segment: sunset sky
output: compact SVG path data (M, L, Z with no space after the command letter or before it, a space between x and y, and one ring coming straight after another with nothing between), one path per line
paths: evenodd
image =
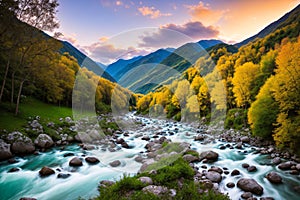
M60 5L58 15L60 23L59 31L65 35L60 39L69 41L74 45L97 61L107 64L121 57L128 58L136 55L148 53L159 48L172 47L178 47L186 42L214 38L229 43L239 42L257 33L272 22L278 19L299 4L300 0L213 0L150 0L116 0L59 0Z

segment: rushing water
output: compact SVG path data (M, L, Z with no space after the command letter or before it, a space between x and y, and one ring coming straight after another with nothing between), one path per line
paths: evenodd
M21 197L33 197L40 200L45 199L49 200L66 199L90 198L98 195L97 188L100 180L118 180L124 173L129 174L135 174L139 169L141 164L133 160L136 155L143 155L147 142L141 139L140 135L146 135L153 136L155 133L164 131L166 137L174 142L190 142L191 148L200 152L206 150L212 150L219 153L219 160L211 165L228 168L230 170L237 169L242 173L237 176L223 175L223 179L220 184L220 188L224 193L228 193L231 199L239 199L243 192L237 187L230 189L226 187L226 183L231 182L237 183L239 177L253 178L264 188L264 192L263 196L270 196L276 199L300 200L300 195L293 191L293 186L300 185L300 175L291 175L270 164L270 159L265 155L255 154L255 147L249 146L245 147L242 151L235 149L230 149L220 150L219 148L224 142L217 141L213 143L203 144L197 141L193 141L193 137L198 133L190 126L183 124L154 119L136 117L128 114L127 118L134 118L141 121L146 125L137 130L129 130L129 137L123 137L128 144L133 147L129 149L119 148L119 150L114 152L109 151L100 146L93 150L84 150L76 145L71 145L66 147L62 150L59 148L54 148L46 152L36 156L28 156L16 159L20 162L14 164L0 163L0 200L15 200ZM68 163L74 157L63 157L67 153L74 153L77 157L94 156L100 159L100 163L96 165L89 165L84 161L83 166L78 168L70 167ZM283 184L277 185L272 184L264 177L268 172L273 170L277 171L283 178ZM38 171L44 166L48 166L56 170L56 174L45 178L40 178ZM242 163L246 163L257 166L257 171L251 173L241 167ZM121 166L114 168L110 167L108 163L115 160L121 160ZM65 179L60 179L56 176L59 172L71 174L71 176ZM17 167L22 170L12 173L7 172L13 167ZM202 163L196 164L201 171ZM171 132L175 135L167 134Z

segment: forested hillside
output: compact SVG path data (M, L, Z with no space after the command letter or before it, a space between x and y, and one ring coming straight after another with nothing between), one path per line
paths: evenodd
M287 147L299 152L296 147L300 144L299 113L300 115L300 62L299 58L300 44L299 32L300 22L298 13L299 11L299 5L281 22L281 26L263 38L259 38L239 48L236 53L231 47L230 49L221 46L213 50L209 56L200 57L192 67L183 72L181 78L172 82L172 83L142 97L138 102L138 111L142 113L152 112L159 113L178 120L184 120L188 121L191 113L195 114L200 113L200 117L204 117L209 121L211 116L225 109L227 114L224 126L228 128L232 127L237 129L250 126L252 130L253 135L273 139L279 147ZM226 98L221 98L224 91Z

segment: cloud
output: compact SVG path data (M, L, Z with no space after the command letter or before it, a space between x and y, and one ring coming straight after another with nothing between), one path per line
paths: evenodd
M106 42L105 43L101 42L97 42L89 46L85 46L84 49L88 54L91 58L95 59L94 60L102 62L104 64L108 64L118 59L123 58L127 59L138 55L143 55L149 52L144 50L132 47L122 48L118 48L113 45Z
M207 25L215 24L216 23L223 17L226 12L227 11L219 10L214 10L209 7L209 4L204 4L204 3L200 1L197 5L186 5L186 6L188 9L193 21L200 21L206 24Z
M153 7L152 7L142 6L144 7L139 7L138 10L143 16L147 16L151 18L152 19L153 19L163 16L170 16L173 14L169 13L161 13L161 11Z
M76 34L67 35L63 34L61 35L60 35L58 39L62 40L67 41L73 44L73 45L77 43Z
M183 25L169 24L160 27L156 32L149 34L145 33L141 38L141 42L139 43L139 47L150 47L154 48L171 47L176 47L180 46L185 43L189 42L193 42L193 41L202 39L215 38L219 35L219 31L215 27L211 26L206 27L200 22L189 22Z
M123 2L121 1L117 1L114 3L118 6L124 5L123 4Z

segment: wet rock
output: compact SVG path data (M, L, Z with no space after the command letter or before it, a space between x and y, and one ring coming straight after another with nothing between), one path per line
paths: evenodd
M68 157L73 156L76 154L72 153L66 153L62 156L64 157Z
M272 197L264 197L260 198L260 200L274 200L274 198Z
M242 167L247 169L249 166L249 164L245 163L244 164L243 162Z
M231 188L235 187L235 184L233 182L230 182L225 185L229 188Z
M139 178L138 179L138 180L145 184L149 185L153 184L153 182L151 178L149 177L141 177Z
M213 166L214 167L212 167L207 171L214 171L220 174L224 173L223 172L223 170L221 168Z
M296 167L297 170L300 171L300 164L297 164Z
M54 143L52 139L49 135L45 134L39 134L37 138L36 138L34 142L37 147L38 145L38 147L46 149L49 148L54 145Z
M83 164L81 159L77 157L75 157L70 160L69 165L75 167L82 166Z
M55 171L52 169L46 166L44 166L39 172L39 173L41 177L45 177L50 175L55 174Z
M289 173L293 175L299 175L300 174L298 170L291 170Z
M237 185L239 188L246 192L252 192L254 194L258 195L262 195L263 193L263 188L253 179L242 178L238 181Z
M10 158L9 160L8 158L8 163L11 164L17 163L18 161L14 158Z
M253 172L257 171L257 170L256 166L249 166L247 169L248 172Z
M134 158L135 161L140 163L145 159L143 157L139 156L138 156Z
M0 138L0 161L8 159L12 157L12 152L11 154L10 147L11 145L6 143L2 140Z
M207 159L209 161L217 161L218 159L218 155L219 157L218 153L217 153L213 151L204 151L206 152L202 152L199 157L200 157L200 160Z
M204 188L205 189L212 189L214 185L212 181L205 179L207 180L201 180L200 182Z
M116 141L117 144L121 144L126 141L122 138L118 138Z
M246 192L241 195L241 196L243 199L247 199L253 197L252 193L250 192Z
M222 150L226 149L226 146L223 145L218 148Z
M57 176L57 178L65 179L71 176L71 174L69 174L59 173Z
M278 168L282 170L289 170L291 168L292 164L290 161L288 161L283 163L282 163L278 165Z
M20 169L15 167L11 168L9 171L8 169L8 173L12 173L15 172L20 171Z
M240 149L242 149L243 145L242 142L241 142L237 143L237 145L235 147L235 148Z
M194 137L194 141L203 141L205 139L205 135L198 135Z
M241 136L241 141L244 143L249 143L250 142L250 138L247 136L243 136L242 138Z
M142 140L149 141L150 139L151 138L147 135L145 136L144 136L140 139Z
M281 162L281 158L279 157L274 157L276 158L272 159L272 163L276 165L280 164Z
M144 192L148 192L158 196L165 194L167 194L169 192L168 188L163 186L150 185L145 187L141 190Z
M117 167L121 165L121 162L119 160L115 160L115 161L109 163L110 166L113 167Z
M190 154L187 154L183 156L183 159L188 162L190 163L194 162L198 162L199 160L199 158Z
M222 177L218 172L212 171L210 171L206 173L205 176L206 178L213 182L217 183L221 182L222 178Z
M27 197L24 197L20 198L20 200L38 200L35 198Z
M233 176L240 175L240 171L236 169L235 169L231 172L231 176Z
M96 164L100 162L98 158L94 157L87 157L86 156L85 161L91 164Z
M124 148L127 148L128 150L129 146L128 143L124 142L120 145Z
M279 184L277 183L282 183L282 179L280 175L277 173L273 171L269 173L266 175L266 178L272 183Z

